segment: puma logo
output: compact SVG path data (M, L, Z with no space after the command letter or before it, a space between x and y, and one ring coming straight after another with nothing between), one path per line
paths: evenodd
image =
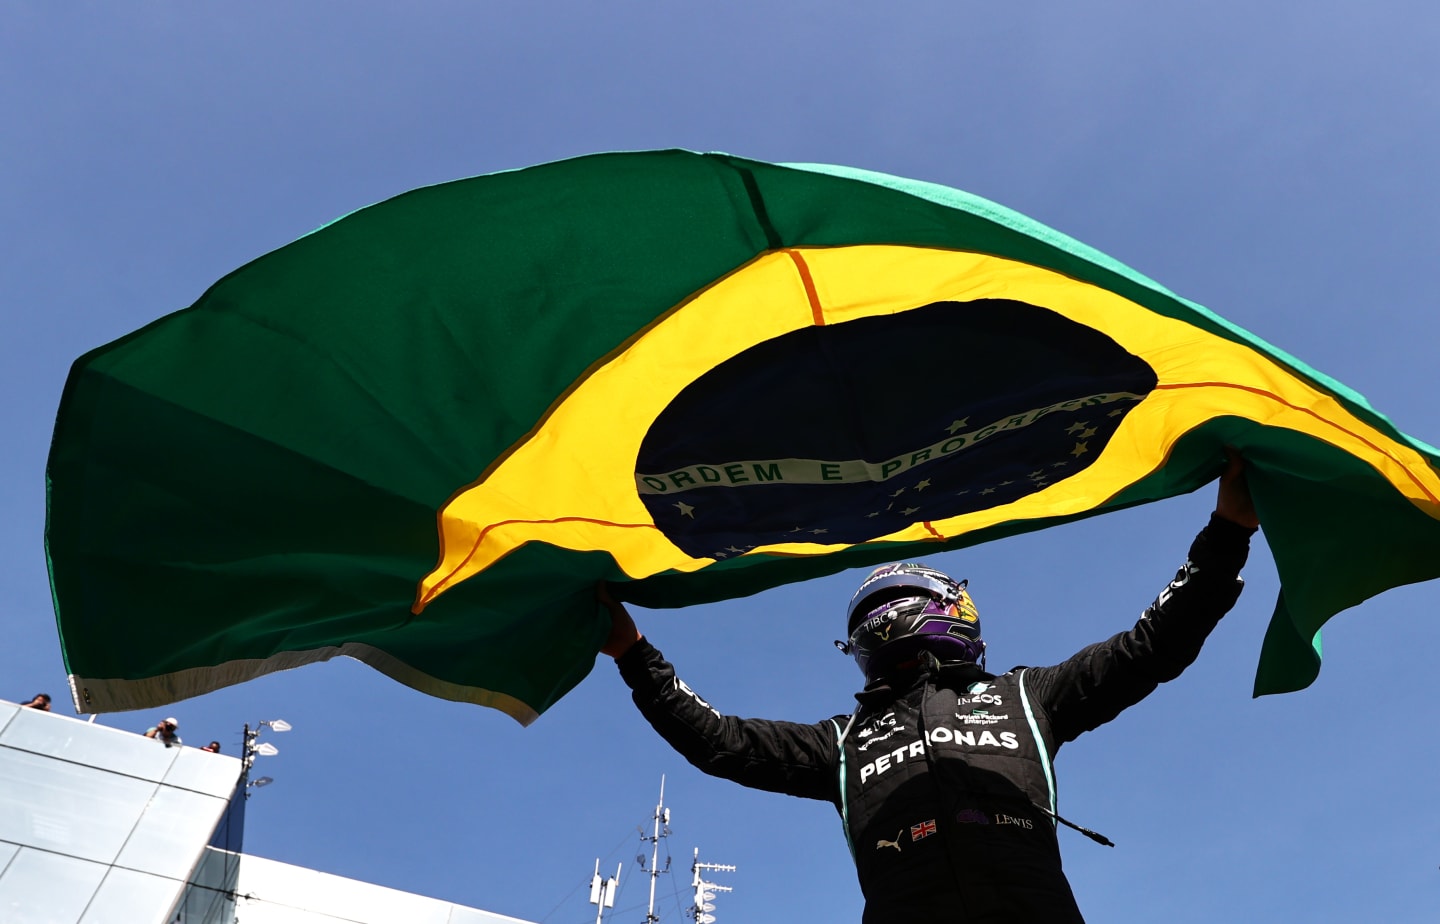
M901 852L901 847L899 841L900 836L905 832L903 827L897 834L895 840L878 839L876 843L876 850L880 849L884 847L893 847L897 852Z

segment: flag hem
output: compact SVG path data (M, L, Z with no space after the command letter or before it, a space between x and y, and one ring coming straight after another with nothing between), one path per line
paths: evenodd
M527 727L539 717L539 711L511 695L442 680L422 672L388 653L365 643L348 642L341 645L298 651L279 652L267 658L230 661L222 665L187 669L148 678L89 678L72 674L69 678L71 694L77 713L121 712L160 707L273 673L341 657L357 660L415 690L444 699L495 708ZM103 710L91 708L89 704L103 704Z

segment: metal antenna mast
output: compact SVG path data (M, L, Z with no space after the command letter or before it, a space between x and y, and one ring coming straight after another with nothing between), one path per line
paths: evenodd
M659 865L659 845L661 840L671 835L670 810L664 806L665 778L662 774L659 798L654 811L652 833L647 835L643 827L638 828L642 843L649 842L653 845L648 863L642 852L636 855L636 865L650 878L649 895L645 924L658 924L660 919L655 910L656 882L660 874L670 872L671 860L668 849L664 868ZM695 897L693 906L685 913L698 924L715 924L713 901L717 892L732 892L733 888L706 881L703 875L709 872L735 872L736 865L701 863L697 846L692 867ZM600 861L597 859L591 883L590 903L597 905L596 924L602 924L604 909L614 907L621 869L618 864L614 878L603 879L600 872Z
M733 888L705 881L702 876L702 871L719 871L732 872L737 870L736 865L703 863L698 860L698 846L695 850L692 867L693 877L692 884L695 890L695 899L690 914L698 924L714 924L716 918L712 913L715 909L713 901L716 892L732 892Z
M654 924L660 920L654 911L654 904L656 880L662 871L658 867L658 844L661 839L670 835L671 831L669 826L670 812L663 805L665 776L662 775L659 801L656 807L654 817L654 832L652 836L644 837L642 828L642 840L652 841L652 856L648 872L650 878L649 899L646 924ZM643 855L636 858L642 869L646 870ZM665 872L668 872L670 861L667 850L667 860Z
M599 870L599 859L597 859L590 892L590 903L597 905L597 913L596 924L601 924L603 912L606 908L613 908L618 888L621 865L617 863L617 870L614 877L607 879L602 879Z

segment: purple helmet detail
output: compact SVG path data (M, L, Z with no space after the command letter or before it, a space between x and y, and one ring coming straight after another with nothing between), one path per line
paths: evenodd
M868 680L873 680L897 665L916 659L922 650L927 650L943 661L959 660L981 662L984 651L978 613L968 594L965 581L957 582L942 572L916 563L889 565L873 571L852 598L848 611L848 642L840 644L841 650L852 655Z

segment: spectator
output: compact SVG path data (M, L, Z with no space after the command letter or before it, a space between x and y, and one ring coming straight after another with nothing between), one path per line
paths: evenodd
M219 754L221 745L219 741L211 741L210 743L201 748L201 750Z
M44 693L38 693L31 701L21 704L22 706L47 711L51 711L51 695Z
M159 740L167 747L177 747L182 745L182 739L177 735L178 720L174 718L166 718L156 726L150 728L144 733L145 737Z

